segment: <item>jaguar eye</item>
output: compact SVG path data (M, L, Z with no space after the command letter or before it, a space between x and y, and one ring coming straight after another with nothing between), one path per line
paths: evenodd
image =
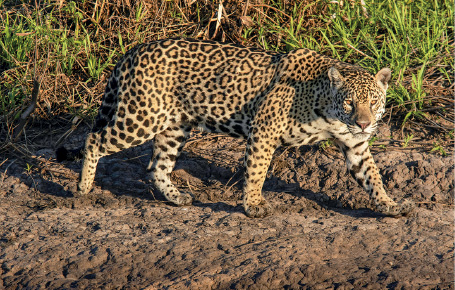
M352 106L352 100L346 100L345 103L350 106L351 104Z
M377 102L377 100L372 100L371 103L371 105L375 105Z

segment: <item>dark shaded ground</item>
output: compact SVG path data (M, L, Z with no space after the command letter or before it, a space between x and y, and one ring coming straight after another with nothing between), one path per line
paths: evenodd
M365 287L371 289L453 289L454 276L453 211L454 166L452 157L444 157L412 150L388 151L374 154L388 191L395 199L410 198L420 205L412 216L400 218L385 217L370 210L368 197L349 175L340 154L331 148L324 152L316 147L293 148L277 152L264 187L266 197L276 209L274 215L263 219L250 219L245 216L241 204L241 164L245 142L229 138L200 135L189 140L173 174L173 179L182 190L189 190L197 200L191 207L175 207L165 202L159 193L150 191L145 168L151 147L145 145L102 159L99 165L93 193L77 199L73 196L81 163L59 164L48 160L54 155L51 147L37 151L39 165L27 170L19 160L7 159L0 168L0 288L11 289L101 288L116 289L348 289ZM76 147L82 143L85 129L79 129L66 144Z

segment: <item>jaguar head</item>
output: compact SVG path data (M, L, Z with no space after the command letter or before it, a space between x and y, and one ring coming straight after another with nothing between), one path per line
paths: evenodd
M377 123L381 118L385 110L386 92L391 76L391 70L388 68L382 68L374 77L362 69L342 68L338 69L332 66L328 71L328 76L330 81L331 91L334 101L332 105L337 118L347 125L348 130L355 136L361 138L368 138L377 129Z

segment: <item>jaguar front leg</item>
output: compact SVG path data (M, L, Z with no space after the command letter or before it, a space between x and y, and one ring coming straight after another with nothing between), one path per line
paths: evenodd
M245 167L245 180L243 192L244 196L243 201L244 208L247 216L255 218L263 217L268 215L272 212L272 208L262 195L262 189L270 163L274 152L276 148L273 141L267 134L268 133L254 127L249 135L247 143L245 159L244 163Z
M414 209L415 205L411 200L404 200L397 203L390 198L385 191L381 176L368 147L368 140L357 144L352 147L348 147L343 144L338 144L345 156L348 168L351 174L354 178L369 194L373 204L378 212L391 216L405 215L409 213Z

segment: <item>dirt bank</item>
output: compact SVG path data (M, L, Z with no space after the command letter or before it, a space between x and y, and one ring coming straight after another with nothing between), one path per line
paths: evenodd
M453 289L454 276L453 215L454 166L452 158L409 150L378 152L374 157L383 175L387 190L395 199L410 198L420 205L412 216L400 218L385 217L370 210L368 197L349 175L341 155L334 149L324 151L315 146L277 151L264 187L266 197L276 209L274 215L263 219L250 219L245 216L241 204L242 162L244 142L224 137L197 135L188 143L172 177L180 189L192 192L196 201L191 207L177 207L165 202L160 194L150 189L145 170L151 146L145 145L102 159L99 165L94 190L89 196L73 198L81 163L58 164L52 161L53 148L44 148L35 152L41 165L30 168L12 157L0 166L0 288L11 289L103 288L110 289L347 289L366 287L372 289ZM82 143L84 128L65 144L77 147Z

